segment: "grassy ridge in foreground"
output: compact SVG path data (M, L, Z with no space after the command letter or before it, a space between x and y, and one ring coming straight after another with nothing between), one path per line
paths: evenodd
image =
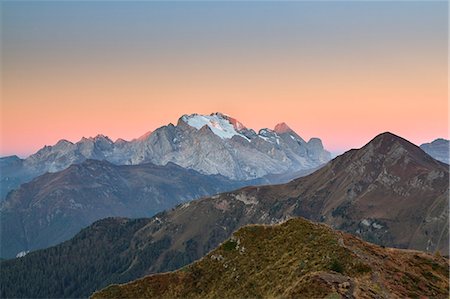
M448 285L449 265L448 260L440 256L434 256L417 251L383 248L363 241L351 235L333 230L327 226L310 222L298 217L276 226L251 225L240 229L229 239L199 261L174 272L152 275L124 285L113 285L93 294L92 298L138 298L147 297L170 298L240 298L281 297L289 298L308 297L313 298L332 296L329 298L352 295L361 298L381 297L382 298L431 296L437 298L448 298Z

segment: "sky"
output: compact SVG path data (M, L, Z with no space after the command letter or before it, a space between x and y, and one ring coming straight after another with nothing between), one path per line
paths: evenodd
M379 133L389 131L418 144L440 137L448 138L448 2L334 1L330 2L212 1L129 2L125 1L1 1L1 129L0 156L16 154L24 158L45 145L55 144L60 138L76 142L83 136L107 135L113 140L120 138L130 140L171 122L175 123L182 114L222 112L236 118L250 129L273 128L278 122L285 122L303 138L319 137L329 151L340 152L362 146Z

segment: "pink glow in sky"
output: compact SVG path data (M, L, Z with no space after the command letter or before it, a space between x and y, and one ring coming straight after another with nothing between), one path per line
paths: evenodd
M448 138L447 49L447 2L323 2L319 3L301 2L264 3L148 2L94 2L2 2L1 135L0 155L29 155L45 145L51 145L64 138L76 142L83 136L107 135L112 139L122 138L130 140L170 122L175 123L182 114L222 112L235 117L247 126L256 130L285 122L303 138L320 137L328 150L338 152L361 146L381 132L390 131L420 145L439 137Z

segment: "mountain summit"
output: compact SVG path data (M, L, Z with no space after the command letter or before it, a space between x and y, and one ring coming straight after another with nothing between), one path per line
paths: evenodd
M192 127L196 128L198 130L205 126L209 127L213 133L221 138L229 139L235 136L240 136L247 139L241 132L242 130L246 130L246 127L241 123L235 119L221 113L214 113L208 116L195 114L182 116L180 119Z
M287 133L289 132L293 132L293 131L286 123L282 122L282 123L277 124L274 129L275 132L279 134Z

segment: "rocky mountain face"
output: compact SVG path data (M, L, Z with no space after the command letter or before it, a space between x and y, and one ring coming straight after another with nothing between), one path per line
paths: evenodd
M425 143L419 146L423 150L435 159L444 163L449 164L450 155L449 152L449 140L445 139L439 138L430 143Z
M312 223L299 217L279 225L267 226L246 226L233 233L232 237L200 260L175 272L153 275L122 285L113 285L93 294L91 298L232 298L417 298L421 297L448 298L449 294L449 259L416 251L380 247L363 241L349 234L336 231L325 225Z
M339 229L354 233L372 242L394 247L415 249L432 252L439 250L443 253L448 253L448 194L449 183L448 166L433 159L419 148L406 140L390 133L384 133L375 138L360 150L352 150L339 157L304 180L299 180L296 186L290 184L293 193L304 199L297 206L296 216L303 215L315 220L325 222Z
M4 167L10 164L11 157L0 158L0 165L2 170L1 185L1 199L4 199L10 191L17 188L23 183L31 181L32 179L48 172L55 172L63 170L73 164L80 163L88 159L105 160L113 154L115 144L107 136L99 135L94 138L82 138L79 142L75 143L65 140L61 140L53 146L46 146L34 154L25 159L16 158L13 166ZM118 144L124 144L119 141Z
M0 158L0 201L4 199L8 192L18 187L22 183L31 180L34 176L25 169L23 165L23 160L16 156L9 156Z
M111 216L138 217L149 217L159 212L191 199L198 198L241 187L243 183L230 180L222 176L211 176L203 175L193 170L188 170L169 162L166 166L159 166L149 163L130 166L118 166L105 161L87 160L80 164L75 164L60 172L54 173L48 173L20 186L17 190L12 191L1 205L0 210L0 231L1 240L0 249L1 257L6 258L15 257L18 253L51 246L71 238L81 229L99 219Z
M177 126L166 126L157 130L146 140L147 144L160 146L148 146L151 150L132 157L131 163L136 164L145 161L164 164L170 161L187 168L191 168L203 173L212 174L220 174L233 179L243 180L257 178L270 174L290 172L314 168L329 161L330 155L323 147L319 139L311 139L308 143L291 130L281 133L268 129L263 129L257 134L252 130L246 128L236 120L222 114L218 113L209 116L197 115L185 115L179 119Z
M352 233L368 241L386 246L434 252L438 250L444 255L448 254L448 192L449 182L448 165L436 161L416 146L401 138L389 133L382 133L362 148L346 152L312 174L283 185L249 187L182 204L169 211L159 213L133 232L126 232L133 235L116 254L122 258L120 266L110 268L103 260L93 261L90 256L78 256L78 264L90 269L84 272L90 283L82 292L77 290L72 293L41 291L37 293L22 293L15 282L22 278L31 284L40 285L40 290L48 290L47 285L53 285L53 275L36 281L36 271L54 272L66 247L75 252L88 245L92 251L102 250L92 242L88 233L93 227L88 228L83 238L78 237L52 249L38 251L21 258L1 263L0 274L10 276L10 283L6 282L2 287L9 296L48 297L72 297L89 296L88 290L100 289L108 284L125 282L152 273L165 272L182 267L200 258L231 236L236 229L249 224L273 224L299 216L326 223L337 229ZM76 281L71 270L58 269L57 276ZM122 225L108 224L107 230L120 235ZM41 260L46 260L49 266L42 264ZM104 225L100 221L97 226Z
M169 124L129 142L122 140L114 142L101 134L94 138L84 138L75 144L63 139L53 146L47 146L24 160L19 159L13 163L10 157L0 159L0 166L2 166L2 179L1 183L2 197L22 183L47 172L54 172L62 170L75 163L80 163L87 159L105 160L118 165L134 165L150 162L160 166L172 162L186 168L193 169L201 173L213 175L219 174L235 180L246 180L258 178L271 174L292 173L315 168L331 160L331 154L325 150L320 139L314 138L306 142L285 124L276 125L275 130L263 129L258 132L248 129L235 119L220 113L215 113L210 115L199 115L195 114L182 116L176 125ZM10 167L3 167L10 162L15 165Z

